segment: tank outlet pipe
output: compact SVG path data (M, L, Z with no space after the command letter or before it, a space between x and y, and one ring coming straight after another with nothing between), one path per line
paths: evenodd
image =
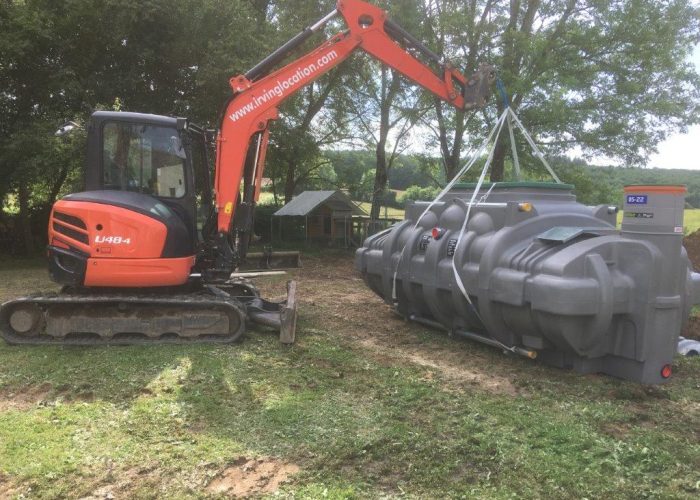
M537 359L537 351L531 350L516 346L512 347L506 347L500 342L494 339L475 333L462 330L455 330L454 333L462 337L477 341L478 342L495 347L506 350L530 359Z
M442 324L432 320L418 316L414 314L410 314L408 318L410 320L438 330L444 331L449 333L449 330Z
M271 69L288 56L291 52L302 44L323 27L338 14L337 8L312 25L306 28L272 53L247 72L246 71L245 76L249 81L254 81L259 78L265 76Z
M497 340L475 333L462 330L453 330L452 332L461 337L473 340L497 348L506 350L530 359L537 359L537 351L527 349L520 347L507 347ZM409 320L416 322L435 329L450 332L445 326L435 321L411 314Z

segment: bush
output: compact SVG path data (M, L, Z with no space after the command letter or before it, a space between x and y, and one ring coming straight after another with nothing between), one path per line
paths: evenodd
M407 190L398 197L398 201L402 206L409 202L420 201L432 201L440 193L440 188L436 187L430 187L410 186Z

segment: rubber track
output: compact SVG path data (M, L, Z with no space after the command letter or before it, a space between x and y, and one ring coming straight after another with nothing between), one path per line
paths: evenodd
M247 317L244 306L236 299L219 297L201 292L197 294L165 295L124 295L116 294L94 295L67 294L30 296L8 301L0 306L0 334L7 343L17 345L149 345L207 343L231 343L236 341L244 334ZM14 333L9 324L9 312L14 305L27 304L37 304L44 313L44 324L47 317L47 310L54 305L103 305L128 304L132 311L140 305L156 306L161 305L167 307L177 306L182 308L182 314L186 313L188 309L197 310L225 309L229 310L230 326L234 317L239 323L238 329L228 335L214 334L188 338L180 337L150 338L140 334L121 334L116 338L75 337L59 338L43 334L32 336L26 336Z

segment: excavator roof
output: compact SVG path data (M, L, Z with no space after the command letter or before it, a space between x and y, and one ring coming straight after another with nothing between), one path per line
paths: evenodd
M148 123L154 125L169 127L177 127L178 125L187 123L187 119L152 114L131 112L111 111L97 111L92 114L91 119L93 122L116 121L123 121L135 123Z

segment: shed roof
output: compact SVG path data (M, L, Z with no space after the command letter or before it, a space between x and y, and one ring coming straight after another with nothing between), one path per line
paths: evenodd
M367 215L366 212L359 207L345 194L341 191L305 191L294 198L279 210L272 215L277 216L305 216L321 205L328 205L332 210L339 211L350 211L354 215Z

